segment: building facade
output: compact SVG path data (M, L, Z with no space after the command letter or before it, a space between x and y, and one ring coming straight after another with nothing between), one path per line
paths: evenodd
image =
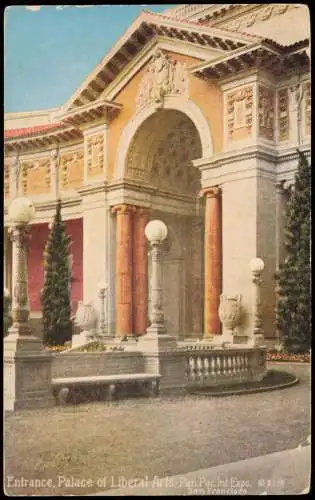
M8 233L7 209L11 200L20 194L34 200L37 212L31 231L28 260L31 317L40 321L40 292L43 286L43 252L58 197L62 198L62 215L71 238L72 302L74 312L79 300L93 301L98 308L98 282L108 283L106 306L106 335L144 335L148 324L150 265L144 227L149 220L160 218L168 226L168 237L164 243L163 278L165 319L168 332L180 338L206 338L221 332L218 310L221 295L241 294L244 314L239 329L239 336L251 329L251 279L248 261L257 256L265 261L262 303L266 338L275 337L275 272L284 255L283 234L286 201L297 165L297 147L310 156L311 113L310 60L309 46L310 24L308 8L302 4L182 4L161 14L143 11L78 89L61 108L29 113L9 113L5 114L4 205L4 237L5 285L12 293L12 246Z

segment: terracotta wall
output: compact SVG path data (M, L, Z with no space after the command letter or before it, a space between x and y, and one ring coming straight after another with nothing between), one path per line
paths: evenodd
M223 147L223 100L221 91L213 84L204 81L194 76L190 77L189 91L190 97L199 107L208 121L213 141L214 151L217 152L221 151ZM120 136L130 120L136 112L136 100L138 93L139 85L147 66L151 62L148 62L128 83L114 98L115 102L122 104L123 108L115 119L111 123L108 130L108 142L109 146L108 163L108 171L109 181L112 177L114 172L116 157ZM185 62L188 66L197 64L200 60L192 57L168 52L170 58L178 61Z
M29 295L31 311L41 311L40 292L43 286L43 280L44 274L43 263L44 259L43 254L49 232L47 223L43 224L36 224L31 227L31 239L29 245L28 263L29 281ZM75 312L77 303L83 296L83 219L75 219L66 221L67 234L72 238L71 252L73 255L73 265L72 272L73 276L72 289L72 307Z

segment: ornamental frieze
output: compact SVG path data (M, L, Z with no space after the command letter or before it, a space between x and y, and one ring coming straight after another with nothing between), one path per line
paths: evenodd
M248 15L243 16L233 21L224 23L228 25L229 30L237 31L243 29L249 28L255 24L266 21L271 18L283 14L296 6L288 4L273 4L260 9ZM223 27L223 23L219 25Z
M87 147L86 151L87 155L87 168L89 176L100 175L103 173L104 159L104 134L96 134L87 138Z
M268 88L259 85L258 90L258 134L263 137L269 140L274 140L274 91Z
M279 140L284 141L289 139L289 95L288 88L285 88L278 91L278 113L279 135Z
M140 108L148 104L155 103L161 105L163 104L164 97L167 95L188 95L188 73L186 64L170 59L168 55L160 49L153 56L146 69L143 77L140 83L137 101L137 108Z
M41 158L43 159L23 161L21 163L21 181L20 179L23 194L34 195L46 193L50 192L51 184L51 163L49 158Z
M227 94L227 119L228 139L232 140L245 138L251 135L252 131L253 117L253 88L249 86Z
M69 189L78 187L82 184L83 180L84 170L84 154L83 150L76 151L62 154L60 161L60 180L62 189Z
M311 87L310 82L306 82L304 85L304 119L305 135L308 135L307 136L311 134Z

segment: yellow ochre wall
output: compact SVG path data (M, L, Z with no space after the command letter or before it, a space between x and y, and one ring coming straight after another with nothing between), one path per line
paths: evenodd
M200 108L208 122L213 142L214 153L222 152L223 144L223 101L222 92L213 84L200 79L190 74L189 89L189 95L191 100ZM115 97L114 100L123 106L117 117L110 123L108 131L108 180L112 179L114 172L117 152L120 137L129 120L132 118L136 111L136 100L140 83L149 61L127 84ZM187 66L194 65L202 61L194 57L168 52L170 58L187 64Z

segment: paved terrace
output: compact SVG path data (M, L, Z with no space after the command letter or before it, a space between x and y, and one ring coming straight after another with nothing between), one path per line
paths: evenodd
M155 477L163 478L188 473L295 448L310 435L310 365L295 365L270 363L270 367L293 372L301 379L301 383L283 390L246 395L217 398L190 396L177 397L165 396L154 399L138 399L55 408L37 411L32 410L9 415L5 420L5 475L29 478L52 478L52 486L38 489L5 489L8 494L34 494L79 495L99 493L112 486L119 487L118 480L139 478L151 480ZM273 459L278 467L283 459L277 453ZM272 479L268 477L258 478L255 472L254 481ZM86 482L76 484L73 478ZM240 471L237 465L230 470ZM304 463L308 460L303 451Z

